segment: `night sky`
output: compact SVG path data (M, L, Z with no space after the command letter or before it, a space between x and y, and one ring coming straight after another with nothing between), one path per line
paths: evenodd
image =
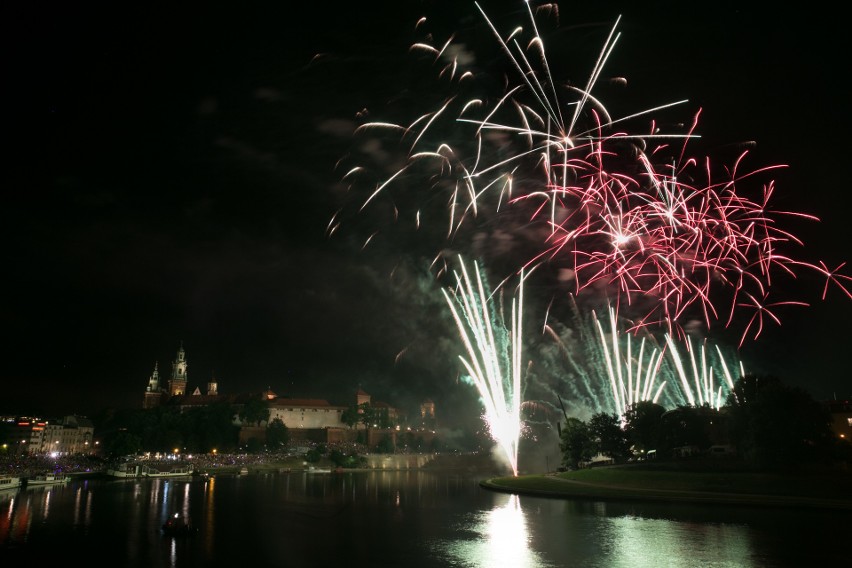
M474 66L486 73L500 56L473 2L411 2L385 2L273 4L160 8L136 2L104 9L79 2L11 2L3 7L2 104L2 242L4 260L0 413L93 413L105 407L138 407L156 361L165 380L180 343L186 348L190 390L215 377L223 394L272 388L277 394L349 403L359 386L380 399L408 409L429 396L443 413L477 413L475 393L460 381L459 338L429 264L437 252L475 254L489 250L496 282L524 260L495 253L520 236L486 223L446 243L444 221L415 231L394 223L382 208L349 217L330 238L326 229L336 210L353 206L341 180L354 145L353 130L365 118L409 123L428 108L437 72L407 50L424 35L414 24L424 14L440 45L455 29L476 36ZM604 102L623 114L682 99L690 102L676 112L687 122L701 108L699 132L710 153L753 140L752 164L789 164L777 174L776 207L814 214L822 221L789 224L806 245L794 251L796 258L835 266L848 259L850 193L846 172L850 120L845 31L839 17L813 3L764 10L725 3L600 3L560 6L558 34L552 20L542 27L549 58L564 79L583 85L611 26L620 14L622 36L603 74L628 78L628 86ZM770 325L740 352L748 370L774 374L822 399L852 396L847 357L852 302L835 289L821 303L822 281L806 275L789 284L789 296L813 305L779 310L782 326ZM547 305L565 300L542 279L529 287L528 326L536 343ZM482 7L504 30L529 23L522 2L481 2ZM740 329L714 331L735 350Z

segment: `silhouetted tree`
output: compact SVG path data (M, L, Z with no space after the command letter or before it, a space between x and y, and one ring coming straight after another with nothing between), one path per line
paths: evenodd
M385 434L378 443L376 447L376 453L393 453L394 449L394 445L391 436Z
M589 420L588 425L595 453L599 453L616 461L622 461L630 455L630 444L626 433L622 428L617 414L597 413Z
M561 436L560 449L563 455L563 465L568 468L576 470L579 466L580 462L590 460L594 452L594 446L590 429L586 423L576 418L569 417L561 428Z
M106 456L111 459L129 455L136 455L142 451L141 439L139 436L125 430L118 430L104 437L103 442L103 450Z
M274 451L286 448L289 442L289 430L280 418L275 418L269 424L266 433L266 445L268 449Z
M686 405L681 405L674 409L666 412L661 417L657 445L658 455L667 457L671 456L674 448L690 446L696 447L701 451L707 450L711 444L709 433L713 421L718 419L718 411L707 406L697 407Z
M834 437L831 430L831 417L827 408L815 400L803 389L787 385L775 376L746 375L737 381L726 402L731 435L740 455L753 465L763 468L773 468L778 466L827 460L831 454Z
M666 409L662 406L651 401L640 401L629 406L625 414L625 429L634 451L646 452L656 448L658 441L661 418Z
M267 401L261 398L252 398L243 405L239 412L239 417L242 422L259 426L261 422L268 421L270 416L269 405Z
M353 429L361 420L361 418L359 410L359 406L353 405L347 408L342 412L341 417L341 421L348 426Z

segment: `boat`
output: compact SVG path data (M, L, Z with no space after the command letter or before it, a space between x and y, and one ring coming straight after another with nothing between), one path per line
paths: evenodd
M54 485L65 484L69 482L71 478L67 474L61 473L50 473L39 474L31 478L28 478L26 483L28 487L33 486Z
M198 529L191 521L188 517L183 517L176 513L161 526L162 533L166 536L178 537L185 536L191 536L197 533Z
M247 475L249 472L248 468L245 466L244 466L240 469L239 474L240 475Z
M109 476L119 478L137 478L142 476L142 468L141 464L133 463L126 463L107 469L106 474Z
M6 474L2 474L0 477L0 490L4 490L9 489L18 488L22 486L22 479L19 477Z
M149 466L144 466L142 469L142 476L153 478L176 477L193 476L193 466L182 466L173 468L167 471L162 471Z

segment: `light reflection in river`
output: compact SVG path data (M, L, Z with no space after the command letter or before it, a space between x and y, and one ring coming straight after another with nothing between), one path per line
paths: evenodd
M196 566L268 565L321 566L346 564L413 568L478 567L547 568L579 565L584 568L705 567L794 567L811 565L814 558L833 559L834 566L849 562L842 544L848 527L847 511L796 511L662 504L577 501L514 496L481 489L477 475L407 471L379 471L336 474L261 473L245 476L227 475L187 480L75 480L63 487L0 492L0 566L51 566L100 556L126 568L189 568ZM160 525L174 512L189 513L200 529L196 538L180 539L162 536Z
M436 545L436 552L445 554L452 565L475 567L542 568L549 566L540 556L529 548L529 537L526 520L518 496L512 495L501 496L505 503L496 505L493 509L478 513L463 521L457 528L460 534L468 534L468 538L441 542Z

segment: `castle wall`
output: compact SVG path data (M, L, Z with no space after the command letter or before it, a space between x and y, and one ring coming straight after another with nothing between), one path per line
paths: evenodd
M270 409L269 421L280 419L289 430L302 429L345 428L346 426L341 420L343 409L339 407L314 408L306 407L284 407L272 406Z

